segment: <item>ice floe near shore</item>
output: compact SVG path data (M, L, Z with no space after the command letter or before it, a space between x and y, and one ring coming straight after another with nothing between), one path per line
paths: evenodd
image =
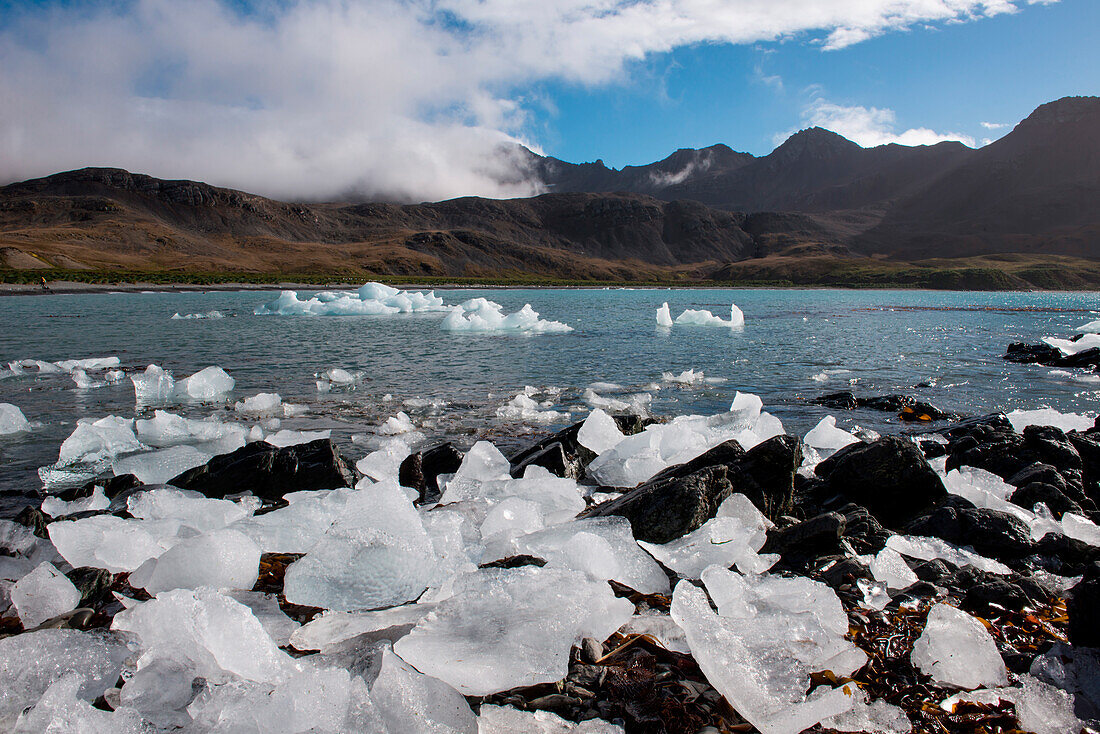
M674 323L678 325L687 325L732 328L740 328L744 326L745 320L743 312L736 304L731 304L731 314L729 320L724 320L707 309L697 310L687 309L676 318Z
M305 300L299 300L297 291L282 291L278 298L255 309L255 315L339 316L392 315L403 313L434 312L447 310L443 303L443 299L430 292L403 291L380 283L369 283L352 292L321 292Z
M150 364L144 372L131 375L135 390L136 404L153 406L184 402L209 402L223 400L235 387L235 380L218 366L210 366L186 378L176 381L172 374L155 364Z
M0 403L0 436L5 436L29 432L32 428L32 424L28 421L20 408L10 403Z
M181 314L178 312L174 313L170 320L196 320L219 319L225 318L225 314L217 310L211 310L211 311L200 313L193 313Z
M459 332L509 333L532 334L567 333L573 331L572 327L561 322L541 319L529 304L525 304L520 310L510 314L505 314L501 305L483 298L475 298L453 307L440 326L444 331Z

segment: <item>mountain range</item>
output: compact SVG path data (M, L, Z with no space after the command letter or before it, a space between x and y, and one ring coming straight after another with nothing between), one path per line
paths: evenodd
M616 280L711 280L761 282L943 285L967 286L970 272L977 287L1096 287L1100 276L1100 97L1070 97L1042 105L1001 139L974 150L954 141L914 147L891 144L866 149L828 130L813 128L794 134L767 156L757 157L721 145L678 151L656 163L613 170L601 162L574 164L520 149L521 172L547 193L524 199L500 200L470 197L435 203L288 203L192 181L168 181L115 169L93 167L0 187L0 257L8 270L118 271L358 274L454 277L529 277ZM941 282L921 280L921 273L955 273Z

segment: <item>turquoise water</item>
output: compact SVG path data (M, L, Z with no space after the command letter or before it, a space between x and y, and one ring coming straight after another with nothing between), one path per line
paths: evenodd
M154 362L181 377L213 364L225 368L237 381L233 400L265 390L310 407L309 415L282 423L292 429L332 429L334 438L346 442L404 408L430 439L451 438L465 444L486 435L508 445L554 428L501 424L495 410L525 386L562 389L553 406L580 419L588 410L580 396L590 382L614 382L625 388L619 397L643 391L664 373L694 369L727 381L688 389L667 384L653 393L652 412L657 416L724 411L738 390L757 393L791 432L803 433L829 411L807 404L815 396L847 388L864 395L902 392L964 414L1048 406L1064 411L1095 411L1100 384L1050 375L1046 368L1008 364L999 358L1010 341L1037 341L1044 335L1066 336L1100 312L1100 294L796 290L568 290L480 289L439 291L448 304L485 295L513 311L529 302L544 318L563 321L576 328L571 334L532 336L441 332L442 314L340 317L254 316L253 309L276 294L244 292L55 295L0 298L0 362L33 358L50 361L114 355L128 372ZM81 391L67 375L0 378L0 402L13 403L41 427L19 438L0 439L0 491L38 490L37 468L56 461L58 448L80 417L139 416L131 383ZM729 303L736 302L747 315L744 330L678 326L669 331L655 327L655 309L667 300L674 316L686 308L705 308L728 319ZM318 393L313 374L334 367L364 371L367 377L355 392ZM857 425L881 431L896 428L889 414L835 412L842 427ZM409 397L446 400L446 409L426 413L401 406ZM217 414L228 420L236 417L223 406L189 406L176 411L193 417ZM223 319L171 320L173 313L203 313L213 310L226 314ZM366 454L349 443L353 459Z

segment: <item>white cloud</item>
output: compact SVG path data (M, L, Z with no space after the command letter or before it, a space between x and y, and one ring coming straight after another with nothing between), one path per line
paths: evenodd
M619 81L635 61L685 45L707 42L743 44L793 37L832 49L920 24L970 20L1016 10L1029 0L580 0L287 0L244 15L218 0L101 0L103 4L0 6L0 142L0 175L9 181L86 165L113 165L162 176L195 178L281 197L327 198L354 189L369 195L432 199L462 194L519 195L531 193L511 160L496 154L502 144L519 140L530 127L521 95L534 83L551 79L590 85ZM936 133L916 130L901 134L923 140Z
M1010 126L1008 123L998 123L986 122L984 121L980 123L981 127L987 130L996 130L1005 128Z
M832 103L822 98L817 98L805 108L803 118L806 124L831 130L865 147L870 147L892 143L909 146L930 145L945 141L958 141L975 148L976 142L972 136L952 132L942 133L926 128L911 128L900 132L896 130L896 115L893 110L859 106L845 106ZM789 132L781 138L789 136Z

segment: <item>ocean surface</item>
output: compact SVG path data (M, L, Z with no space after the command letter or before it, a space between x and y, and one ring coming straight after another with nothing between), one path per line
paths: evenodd
M652 415L711 414L727 410L737 391L756 393L791 433L803 434L827 414L836 415L839 427L885 431L905 430L889 412L829 410L809 404L814 397L846 389L864 397L902 392L954 412L973 414L1050 406L1064 412L1094 412L1100 404L1099 378L1081 373L1052 375L1049 368L1008 363L1000 359L1010 341L1038 342L1042 336L1068 337L1100 312L1100 294L804 290L465 289L436 291L448 305L484 295L512 312L529 303L545 319L566 322L574 332L536 335L446 332L440 328L444 312L376 316L258 316L253 311L278 292L111 293L0 297L0 364L28 358L49 361L117 356L128 375L154 363L182 378L212 364L222 367L237 381L233 393L223 403L172 406L166 409L185 416L247 421L233 410L233 402L260 392L278 392L286 402L308 406L308 414L281 421L281 428L330 431L353 460L366 455L376 426L403 409L429 443L448 438L464 446L486 436L507 449L584 417L590 409L583 394L592 383L615 383L596 387L599 395L622 400L648 392ZM57 462L59 446L81 418L150 417L153 408L137 408L131 380L96 388L79 388L68 374L13 375L6 369L0 383L0 401L17 405L36 426L31 432L0 438L0 516L10 515L42 487L37 469ZM674 317L686 309L708 309L727 319L732 301L746 313L744 329L655 325L655 310L666 300ZM497 410L527 386L537 389L535 399L571 416L554 424L537 425L498 418ZM333 367L362 373L355 390L318 391L315 375ZM661 379L693 368L710 380L687 386ZM173 314L203 314L218 310L224 318L172 319Z

